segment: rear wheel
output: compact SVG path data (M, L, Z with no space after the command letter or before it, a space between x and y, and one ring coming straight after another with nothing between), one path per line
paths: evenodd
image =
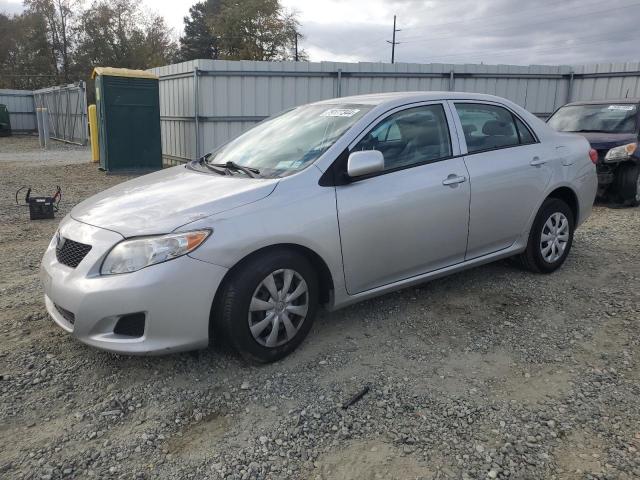
M617 169L614 187L614 191L620 196L623 203L629 206L636 206L640 205L640 165L633 163L624 163Z
M564 263L572 245L575 221L572 211L563 200L555 198L548 198L543 203L535 219L531 229L526 250L518 258L519 262L523 267L538 273L550 273L556 270Z
M312 267L305 257L295 252L284 250L277 250L268 252L250 259L233 272L223 287L214 316L233 347L249 360L261 363L271 362L284 357L296 348L304 339L310 330L316 313L318 298L318 284L317 277Z

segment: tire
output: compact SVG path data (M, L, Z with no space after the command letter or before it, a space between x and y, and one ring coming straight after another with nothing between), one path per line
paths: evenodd
M318 301L318 281L316 273L308 260L302 255L286 249L279 249L257 254L241 264L224 283L214 310L214 321L229 342L245 359L255 363L267 363L279 360L295 350L309 333L316 313ZM288 298L283 294L284 284L289 278ZM276 293L276 300L270 292ZM292 295L296 296L287 301Z
M564 263L570 251L572 245L575 225L575 220L572 210L563 200L555 198L547 198L543 203L538 212L531 229L526 250L516 258L521 266L533 272L546 274L554 272ZM561 225L558 237L553 231L554 223ZM550 235L551 240L543 241L543 232L548 239ZM552 241L557 238L555 248ZM564 219L567 227L562 227Z
M640 165L635 163L624 163L619 166L614 182L614 190L621 198L623 204L629 206L636 206L640 205Z

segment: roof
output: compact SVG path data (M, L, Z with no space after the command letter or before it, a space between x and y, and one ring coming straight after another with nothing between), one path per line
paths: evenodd
M465 92L439 91L410 91L408 92L393 92L370 94L336 98L315 102L318 104L332 104L341 103L379 105L401 100L401 101L412 102L443 100L480 100L504 102L505 99L491 95Z
M569 103L564 106L570 105L568 106L581 105L590 105L613 104L636 104L640 103L640 98L634 98L614 99L591 100L587 101L578 101Z
M94 78L98 75L113 76L121 77L138 78L158 79L159 78L156 74L146 71L142 70L128 69L124 68L104 67L95 67L92 73L92 78Z

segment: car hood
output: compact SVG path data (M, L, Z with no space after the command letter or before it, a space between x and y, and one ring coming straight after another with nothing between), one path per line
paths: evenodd
M224 176L193 171L183 166L177 166L139 177L112 187L80 203L71 210L71 217L82 222L117 232L126 237L167 233L187 223L259 200L269 195L278 183L278 179L251 179L239 176Z
M588 140L591 145L591 147L597 150L607 150L619 146L638 141L638 136L631 133L614 133L592 132L578 132L578 134L583 136Z

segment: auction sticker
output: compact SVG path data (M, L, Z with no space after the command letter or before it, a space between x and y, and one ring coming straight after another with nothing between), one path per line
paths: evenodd
M607 108L610 110L633 111L635 108L635 106L631 105L611 105Z
M329 109L322 113L321 116L326 117L351 117L360 111L359 109Z

